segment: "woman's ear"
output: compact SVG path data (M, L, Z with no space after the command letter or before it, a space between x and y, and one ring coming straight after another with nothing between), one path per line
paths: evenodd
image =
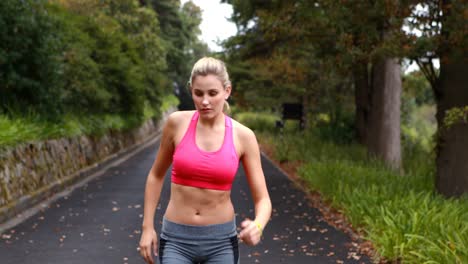
M228 99L231 93L232 88L231 85L227 85L229 86L226 86L225 91L226 92L225 99L226 100Z

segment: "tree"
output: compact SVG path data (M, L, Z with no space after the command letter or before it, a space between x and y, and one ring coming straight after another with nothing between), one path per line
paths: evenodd
M421 37L414 37L412 55L431 84L437 106L436 118L438 126L436 137L436 187L439 192L447 197L458 196L468 192L468 165L466 161L468 156L468 106L468 90L466 86L468 75L466 71L468 66L467 59L468 36L466 28L462 26L465 21L468 9L466 1L435 0L431 1L421 1L419 10L414 10L410 21L413 27L421 31ZM435 69L434 62L436 58L440 58L440 75Z
M411 1L362 1L358 2L330 1L322 1L329 15L333 28L337 28L337 37L339 50L337 54L350 64L349 71L353 73L356 105L356 128L359 142L367 146L370 154L381 157L390 167L397 168L401 167L400 121L401 89L402 89L400 59L406 55L401 47L407 40L402 28L405 19L412 7Z
M33 111L41 114L46 118L54 119L63 112L62 105L57 98L61 97L61 85L60 80L61 76L60 59L60 36L55 30L57 23L56 19L47 12L47 1L36 1L28 0L22 1L6 0L0 2L0 112L7 113L15 112L23 114Z
M234 73L242 77L237 81L244 87L244 95L249 94L273 95L281 88L288 93L303 95L320 95L324 85L320 80L332 75L325 65L331 62L335 65L334 74L348 80L351 72L354 83L357 131L361 142L367 146L370 153L382 157L390 167L398 167L400 158L399 127L401 82L399 60L407 56L416 61L431 84L437 105L437 189L447 196L464 194L468 188L468 168L465 161L468 156L466 121L468 98L466 66L468 35L464 26L467 12L466 1L433 0L429 1L408 0L404 1L332 1L328 0L316 1L227 1L234 6L233 20L238 24L240 34L232 38L226 43L229 53L229 59L236 65ZM420 30L421 36L407 34L402 30L404 23ZM433 63L436 59L441 59L440 76ZM284 98L277 93L275 102ZM320 83L320 87L313 86L313 82ZM276 84L287 84L280 87Z
M144 115L144 109L150 107L157 113L163 95L168 93L169 83L165 77L166 65L165 57L166 51L163 46L157 16L153 10L142 6L135 0L108 1L92 0L56 0L54 5L49 8L49 13L54 15L60 22L57 28L62 41L61 52L63 75L63 93L60 99L63 103L68 113L77 113L106 114L111 113L129 116L134 120L141 121Z
M198 37L201 32L199 28L201 21L201 9L190 1L186 2L182 8L179 0L151 0L150 3L158 15L161 30L167 51L168 74L171 80L176 82L180 87L184 87L187 82L190 75L191 66L193 65L195 53L194 48L200 51L203 47L198 39Z
M468 45L466 28L459 27L459 21L465 21L468 10L466 2L460 1L456 3L448 0L442 2L444 7L442 25L442 40L444 45L441 49L441 62L440 69L439 84L436 88L437 114L436 115L440 129L438 130L437 145L437 157L436 161L437 167L436 187L439 192L447 196L458 196L468 192L468 165L466 161L468 157L468 90L466 86L468 82L468 74L467 49ZM449 112L458 109L462 111L461 115L455 120L447 120ZM446 120L454 122L452 125L447 124Z
M304 27L309 23L302 23L300 16L315 15L314 8L306 9L310 6L306 2L304 6L299 6L295 3L290 1L277 1L269 3L262 1L227 1L233 4L234 9L233 20L238 24L239 34L225 43L228 53L228 58L233 78L236 84L235 99L243 104L250 103L263 107L274 105L281 105L283 101L307 102L318 86L315 86L320 75L313 45L304 45L304 41L309 37ZM299 13L303 9L308 11Z
M179 108L184 109L193 109L193 105L187 89L187 84L192 66L196 60L209 54L209 50L207 45L199 40L200 31L199 26L201 22L201 9L191 1L186 2L181 8L180 0L147 0L148 4L157 12L161 30L165 42L165 46L168 50L166 58L168 67L166 72L171 80L179 98L180 102Z
M140 82L143 84L141 88L142 94L145 98L137 99L141 102L146 100L151 105L160 106L162 98L164 94L168 94L172 92L170 82L165 76L167 69L167 64L165 58L167 54L162 35L157 15L152 9L140 6L139 2L135 0L120 0L111 2L107 13L118 21L124 34L130 41L130 45L134 46L135 49L133 53L131 47L127 46L123 53L129 54L134 54L129 62L135 64L132 78L137 80L141 78ZM143 108L144 104L138 102L138 105ZM158 111L159 107L154 107L154 110ZM127 95L127 99L132 97Z
M401 163L400 136L399 126L401 85L399 59L400 55L398 43L401 43L403 16L408 8L406 4L396 5L388 1L363 1L359 2L322 0L324 1L277 1L269 3L262 1L227 1L234 5L233 20L238 23L241 37L234 38L228 44L241 60L246 59L256 66L255 76L259 79L271 80L273 87L266 85L272 95L278 95L273 92L283 89L282 95L288 93L300 97L309 110L323 103L324 98L321 94L333 94L335 103L325 106L332 118L341 110L340 94L350 90L347 80L351 78L350 72L354 72L356 112L358 132L363 143L367 145L370 154L380 157L391 167L398 169ZM251 43L242 45L240 39ZM369 141L365 135L372 135ZM331 64L335 67L325 67Z

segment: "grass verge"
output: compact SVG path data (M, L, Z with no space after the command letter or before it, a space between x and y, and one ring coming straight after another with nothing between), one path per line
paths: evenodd
M40 141L42 140L66 137L72 137L82 135L100 135L105 133L110 130L114 130L119 131L133 128L141 124L142 120L148 120L149 118L158 117L160 113L167 111L170 107L178 104L178 100L174 95L169 95L164 99L159 111L152 109L149 105L145 105L144 117L141 119L131 116L113 115L109 114L105 115L88 115L84 116L68 115L64 115L59 122L53 123L44 121L38 116L32 114L26 117L22 116L12 118L0 114L0 148L11 147L26 142Z

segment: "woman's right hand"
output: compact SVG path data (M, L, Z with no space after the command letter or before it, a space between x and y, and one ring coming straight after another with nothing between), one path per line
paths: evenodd
M152 251L156 257L158 254L158 241L156 232L153 227L152 229L143 229L139 245L140 249L140 253L143 258L144 258L145 262L149 264L154 264L155 262L154 261Z

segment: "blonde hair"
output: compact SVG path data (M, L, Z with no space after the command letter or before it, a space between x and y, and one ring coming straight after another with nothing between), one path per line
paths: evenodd
M210 74L214 75L220 80L225 90L229 86L231 86L231 82L224 62L218 59L211 57L203 57L196 62L193 67L191 73L190 79L188 83L189 88L191 91L193 80L198 76L206 76ZM229 112L230 108L228 103L229 102L225 101L225 106L223 112Z

